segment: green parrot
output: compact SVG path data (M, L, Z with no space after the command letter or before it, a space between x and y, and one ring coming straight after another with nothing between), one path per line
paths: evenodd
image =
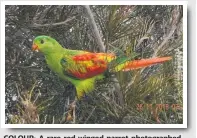
M34 39L33 43L32 50L40 52L44 54L48 67L53 71L61 78L72 83L76 87L77 98L81 98L85 94L94 90L96 80L100 80L104 78L106 71L113 72L124 71L129 71L135 69L142 68L159 63L167 61L171 59L171 57L159 57L147 59L135 60L131 61L125 57L118 57L112 53L94 53L86 51L78 50L72 50L63 48L55 39L49 36L43 36L38 36Z

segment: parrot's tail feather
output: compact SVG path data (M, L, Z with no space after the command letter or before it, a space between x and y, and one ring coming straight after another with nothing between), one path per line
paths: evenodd
M164 62L172 59L172 57L157 57L155 58L145 59L130 61L127 62L122 64L121 66L121 70L119 67L118 71L120 70L124 71L128 71L136 69L142 68L156 64Z

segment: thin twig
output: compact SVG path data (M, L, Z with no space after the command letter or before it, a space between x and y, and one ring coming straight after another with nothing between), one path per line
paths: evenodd
M40 95L41 95L40 90L39 91L39 92L36 97L34 101L33 102L34 105L35 103Z
M15 81L15 85L17 90L18 96L20 99L20 100L24 101L25 100L21 97L17 83Z
M37 9L37 10L34 17L33 16L33 21L35 21L39 19L42 20L46 15L51 8L53 6L47 6L42 13L41 10L39 13L39 9L43 9L42 8L40 5Z
M30 91L28 101L31 101L32 95L33 92L36 85L37 81L36 81Z
M73 108L73 122L75 125L76 121L76 113L75 115L76 107L76 100L72 103L73 105L72 104Z
M43 124L46 124L47 116L46 114L44 120L45 120Z
M150 38L146 36L145 36L141 38L136 46L136 47L140 46L140 44L145 40Z
M29 27L35 28L40 27L45 27L52 26L52 27L66 24L76 18L74 15L73 17L69 18L66 20L62 22L55 23L47 24L39 24L35 23Z
M53 115L53 119L52 124L54 124L55 123L55 119Z
M88 120L89 120L96 108L96 105L92 110L91 112L84 123L85 124L86 124Z
M65 100L64 110L64 114L66 112L69 106L70 102L69 96L68 95L66 102Z

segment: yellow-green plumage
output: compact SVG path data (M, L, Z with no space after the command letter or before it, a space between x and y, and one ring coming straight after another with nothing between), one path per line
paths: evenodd
M172 59L169 57L157 58L151 59L132 61L128 61L128 59L124 57L125 58L117 58L114 54L104 53L92 53L85 51L75 50L71 50L63 48L56 40L48 36L39 36L34 39L33 46L33 50L38 50L44 54L47 63L50 69L56 73L59 77L63 79L71 82L76 88L77 93L77 97L80 98L86 93L93 91L95 86L95 80L99 80L104 78L104 72L108 70L108 66L110 62L115 62L116 63L114 67L113 72L122 71L126 71L143 67L149 66L153 64L160 63Z

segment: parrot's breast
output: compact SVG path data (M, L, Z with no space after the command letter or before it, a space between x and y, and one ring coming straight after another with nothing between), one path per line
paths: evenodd
M58 54L53 53L55 54L51 54L46 56L45 57L48 67L60 77L64 79L66 79L64 74L63 73L63 69L60 63L61 58L62 58L61 54L57 53Z

